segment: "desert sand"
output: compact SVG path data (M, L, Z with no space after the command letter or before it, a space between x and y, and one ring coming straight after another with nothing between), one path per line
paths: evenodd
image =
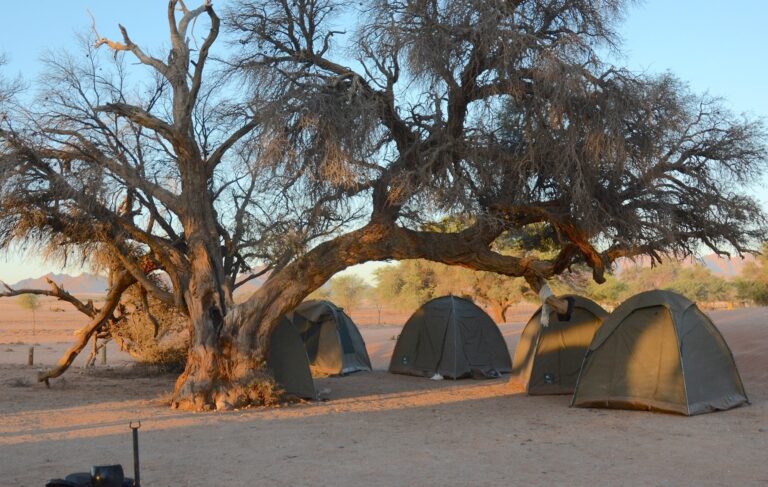
M7 300L0 300L0 486L43 486L48 479L101 464L120 463L132 474L130 421L141 420L141 477L144 486L443 485L768 485L768 308L751 308L710 313L732 349L752 404L729 411L692 417L632 411L569 408L569 396L529 397L506 378L486 381L436 381L385 373L400 325L360 326L376 371L316 380L318 388L330 388L330 401L221 413L189 413L170 410L165 404L175 376L131 367L129 358L112 347L108 352L109 366L81 369L82 359L49 389L33 381L39 368L54 363L83 321L75 312L51 310L62 305L45 301L37 315L37 331L31 335L31 316ZM501 327L512 353L526 316L516 312L511 323ZM27 347L36 342L36 366L26 367Z

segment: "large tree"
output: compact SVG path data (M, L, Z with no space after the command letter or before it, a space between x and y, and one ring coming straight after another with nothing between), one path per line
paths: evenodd
M745 252L765 227L763 213L739 188L761 169L766 156L761 125L731 116L716 100L694 96L672 76L645 77L605 63L599 54L618 46L615 25L626 3L619 0L373 0L351 7L337 0L272 0L236 2L225 18L233 40L229 54L220 49L221 64L208 58L219 37L220 19L210 2L189 10L181 0L168 1L169 50L156 56L138 46L122 26L120 40L97 37L83 57L58 53L50 58L38 99L9 111L0 131L0 243L41 242L64 255L106 251L118 262L108 300L93 317L91 331L110 319L123 289L135 284L188 317L192 337L186 368L176 383L173 405L189 409L232 408L256 402L270 334L280 317L343 268L366 261L419 258L527 279L535 290L576 262L585 262L600 282L607 266L621 256L693 253L702 244L718 252ZM506 255L494 251L495 239L533 224L558 245L554 259ZM232 291L258 267L269 278L247 301L235 305ZM451 232L423 230L450 214L472 223ZM342 34L335 19L359 19ZM169 287L157 286L156 273L168 275ZM136 80L136 62L150 74Z

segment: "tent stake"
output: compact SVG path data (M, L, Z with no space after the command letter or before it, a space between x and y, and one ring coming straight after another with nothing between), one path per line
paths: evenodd
M138 431L141 426L140 420L136 426L134 426L132 421L129 425L129 427L132 431L133 448L134 464L134 487L140 487L140 471L139 450L138 435Z

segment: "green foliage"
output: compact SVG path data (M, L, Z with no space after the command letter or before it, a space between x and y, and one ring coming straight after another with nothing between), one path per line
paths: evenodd
M28 310L33 312L37 310L40 305L39 300L37 295L33 294L23 294L17 297L17 304L23 309Z
M377 269L377 298L400 311L412 311L431 299L449 294L470 299L486 309L498 323L505 321L505 313L510 306L526 299L536 299L536 295L531 291L523 278L514 278L491 272L474 271L465 267L453 266L419 259L401 261L395 265ZM558 250L552 235L548 234L548 227L541 225L527 225L515 231L502 234L493 244L493 250L504 255L534 255L540 258L551 258ZM425 226L423 230L446 232L459 232L473 224L474 220L453 216Z
M550 285L555 295L570 294L582 295L609 306L615 306L633 295L647 290L662 289L674 291L696 302L730 301L738 294L759 304L768 304L768 267L745 268L745 273L756 275L762 272L763 281L745 280L737 281L736 285L714 274L703 265L684 265L674 261L651 267L630 267L618 275L606 274L606 283L598 284L591 279L591 274L587 268L577 268L550 281ZM412 311L428 300L443 295L451 294L470 298L483 307L499 322L504 321L504 314L511 305L526 300L538 302L538 297L529 289L523 278L511 278L493 273L472 271L464 268L420 260L409 260L377 270L377 299L400 311Z
M333 277L330 282L330 299L336 304L344 309L350 315L353 309L357 307L368 292L369 285L361 278L353 274L346 274Z
M416 260L406 260L394 265L378 269L375 274L380 298L399 311L413 310L434 297L438 275L431 269L426 261Z
M604 304L615 306L633 295L647 290L660 289L671 290L698 302L707 302L733 300L737 295L760 304L768 304L768 244L758 262L745 267L744 275L763 277L739 280L733 283L715 275L702 264L686 265L671 260L652 267L641 266L625 268L619 275L607 274L605 283L599 285L591 279L591 270L582 265L551 280L550 285L555 295L570 294L582 295ZM502 321L507 307L523 300L538 301L536 294L532 292L522 278L512 278L489 272L478 272L423 260L407 260L377 270L376 298L390 306L402 311L411 311L433 298L449 294L471 298L490 312L497 321ZM546 228L531 224L515 234L505 234L494 243L496 250L502 253L519 255L532 254L545 258L552 256L556 249L555 237L546 233ZM452 219L448 219L429 229L445 231L460 231L467 223Z
M489 310L496 321L503 321L505 312L509 306L522 300L525 293L529 291L523 278L513 278L490 272L479 272L456 266L450 266L424 260L406 260L394 265L381 268L376 271L377 285L377 297L392 307L401 311L412 311L433 298L450 294L471 299Z
M734 286L723 278L713 275L709 269L702 265L683 265L677 262L667 262L651 267L638 267L626 269L618 276L607 276L606 283L599 285L595 283L588 284L585 295L597 301L617 304L635 294L645 291L656 289L663 289L673 291L685 296L693 301L703 302L722 301L732 299L735 294Z
M590 280L585 289L585 295L597 302L609 304L615 306L632 294L632 291L629 284L613 275L606 275L606 281L602 285Z
M29 310L32 314L33 324L32 332L34 336L36 333L36 316L35 314L40 305L39 300L37 295L33 294L21 294L17 299L17 304L23 309Z
M735 282L738 297L743 300L751 301L758 305L764 306L768 305L768 282L755 280L744 279L740 279Z
M722 301L730 299L734 296L734 287L724 279L713 275L706 267L702 266L682 267L674 278L665 288L684 295L690 299L696 301Z
M375 273L377 280L377 286L380 298L387 302L390 306L400 311L411 311L436 296L439 274L427 261L417 260L406 260L394 265L379 269Z
M743 268L740 277L735 282L737 296L741 299L754 302L759 305L768 305L768 241L762 245L761 253L754 262L747 263Z

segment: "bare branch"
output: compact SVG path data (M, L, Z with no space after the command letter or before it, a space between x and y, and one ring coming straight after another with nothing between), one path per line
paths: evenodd
M109 245L114 249L114 253L118 258L129 274L133 275L133 279L141 284L142 288L150 292L160 301L171 306L175 306L179 304L179 299L172 294L162 289L156 284L149 279L145 273L130 257L125 255L125 250L118 248L115 244Z
M78 156L87 156L101 165L101 166L110 170L123 179L130 185L141 189L150 196L156 198L173 211L179 212L178 197L167 190L149 181L130 166L114 160L105 154L79 133L69 130L53 129L55 130L48 130L49 133L68 136L77 140L82 147L78 147L79 153L73 154L73 158L78 158ZM67 153L57 153L56 156L60 158L67 158Z
M91 301L84 303L67 292L50 279L46 277L45 279L50 288L49 290L35 289L14 289L2 281L0 283L7 290L0 293L0 297L10 297L25 294L31 294L55 297L60 300L70 303L80 312L90 317L94 316L95 310Z
M177 135L173 127L167 122L161 120L138 107L123 103L111 103L104 105L93 108L97 112L111 113L116 115L125 117L132 121L161 135L168 141L172 143L177 142Z
M217 165L219 164L226 153L231 147L254 130L258 125L256 118L252 118L234 132L223 142L216 148L208 158L207 164L209 174L212 174Z
M103 45L106 45L115 52L115 56L118 52L125 51L130 51L142 63L155 69L167 78L169 74L169 70L168 66L158 59L147 55L135 44L131 40L128 35L126 28L120 24L119 26L123 39L123 43L117 42L104 37L99 36L96 30L95 21L92 16L93 21L92 28L93 32L96 36L96 40L93 47L97 49Z
M50 379L58 377L64 373L87 344L91 337L112 317L113 313L120 301L121 296L126 289L136 281L128 273L123 272L113 285L106 297L102 308L94 313L91 320L86 326L79 330L77 341L69 348L59 360L54 368L48 371L42 372L38 377L38 381L47 383Z
M192 12L186 13L179 25L180 35L184 37L189 20L194 18L203 12L207 12L211 20L211 26L208 34L199 51L197 60L192 78L190 90L190 100L197 100L202 82L203 71L207 60L210 48L218 37L220 24L220 20L211 6L210 0L206 0L202 6Z
M246 277L239 281L235 283L234 288L238 288L250 281L258 278L264 275L269 273L273 268L269 267L265 267L258 272L252 273Z

